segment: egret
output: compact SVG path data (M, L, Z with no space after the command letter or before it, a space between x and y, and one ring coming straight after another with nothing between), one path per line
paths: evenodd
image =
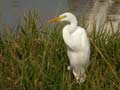
M88 65L90 57L90 45L88 37L85 29L79 26L78 27L78 23L76 17L77 16L75 16L71 13L69 12L67 12L63 14L48 21L49 22L53 22L66 21L70 24L65 25L65 26L62 31L62 33L63 39L67 47L67 53L69 60L70 65L66 68L68 68L68 70L72 70L72 72L77 82L83 83L86 79L86 74L85 72L86 68Z

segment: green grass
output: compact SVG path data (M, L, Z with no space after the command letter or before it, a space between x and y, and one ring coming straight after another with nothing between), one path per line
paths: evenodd
M120 90L120 32L109 34L106 32L102 30L96 34L95 29L93 27L93 31L89 36L91 43L91 58L90 63L87 69L87 78L86 82L80 85L77 84L72 74L68 71L67 72L68 58L66 52L66 48L62 38L61 31L63 25L45 25L41 28L38 27L38 22L39 18L37 14L32 14L32 11L25 16L24 17L24 25L18 25L16 29L16 32L12 32L8 29L4 29L2 34L0 36L0 90ZM84 26L85 27L83 23L82 26ZM120 31L120 27L119 30L117 31Z

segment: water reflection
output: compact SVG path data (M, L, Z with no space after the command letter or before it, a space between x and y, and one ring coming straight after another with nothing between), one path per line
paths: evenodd
M1 19L3 23L11 24L15 25L14 24L19 21L20 18L21 20L21 17L25 11L27 11L31 9L36 9L42 18L40 19L43 21L44 21L52 17L53 17L58 14L62 13L66 11L70 11L70 10L75 13L81 15L85 14L84 13L88 14L92 12L91 11L94 5L94 2L97 0L50 0L52 1L48 0L33 0L35 1L31 0L1 0L0 3L1 1L0 6L0 10L1 8L0 13L1 13L0 16L2 19ZM109 9L109 14L120 14L120 4L113 4ZM103 2L105 1L103 0L102 0Z
M25 12L31 9L38 11L39 15L43 18L40 18L42 22L54 16L63 10L65 10L67 7L67 0L52 0L50 3L50 0L33 0L35 1L31 0L1 0L0 3L1 1L0 6L1 11L2 15L1 13L2 20L1 18L2 23L8 24L12 24L13 25L21 19L21 16L23 16Z
M112 14L117 15L115 14L120 14L120 3L114 3L109 9L108 14Z
M78 15L82 16L82 15L86 14L85 15L89 14L91 9L92 9L94 2L94 0L68 0L68 5L70 10L71 10Z
M16 7L20 7L21 3L21 1L17 0L12 0L11 3L11 7L18 8Z

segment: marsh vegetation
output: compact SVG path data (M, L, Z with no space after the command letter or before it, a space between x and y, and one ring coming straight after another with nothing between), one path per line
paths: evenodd
M66 48L62 38L61 31L61 30L63 26L62 24L55 24L51 26L47 24L43 25L44 26L40 28L38 23L39 17L36 13L30 12L24 16L24 24L18 24L16 28L16 32L12 32L10 28L4 28L0 35L0 90L82 90L120 90L120 27L117 28L116 32L112 32L110 35L105 29L103 24L98 32L96 32L96 24L94 21L93 31L90 33L88 33L91 44L91 56L90 63L87 69L87 79L85 83L80 85L78 85L72 75L67 69L68 62L68 58L66 54ZM80 24L85 28L87 28L86 21L86 19L82 18ZM112 29L112 25L111 23L111 27Z

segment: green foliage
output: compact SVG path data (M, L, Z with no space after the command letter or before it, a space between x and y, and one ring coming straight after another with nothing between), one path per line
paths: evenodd
M24 16L24 25L20 25L16 28L16 32L10 32L9 29L0 35L0 90L120 90L120 33L116 32L116 33L109 34L106 32L101 30L97 34L94 30L89 36L91 43L91 58L90 63L87 70L87 78L86 82L81 85L79 85L76 83L74 78L70 72L66 70L68 63L68 58L66 54L66 48L62 39L61 30L63 26L61 25L55 25L51 27L46 24L41 28L40 29L38 23L39 18L37 14L30 12Z

